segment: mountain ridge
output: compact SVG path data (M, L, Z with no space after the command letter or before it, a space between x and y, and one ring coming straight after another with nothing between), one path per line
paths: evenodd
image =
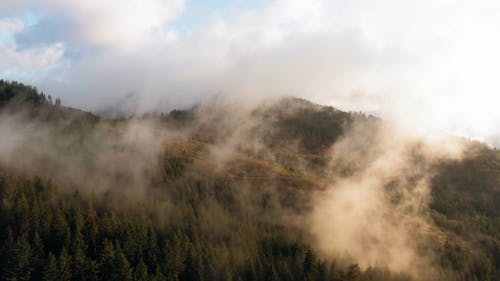
M297 99L287 98L244 112L230 108L195 108L121 119L105 118L51 102L34 88L11 82L1 82L0 87L0 131L5 138L0 142L1 194L0 224L5 255L0 258L4 280L18 276L28 268L32 274L26 280L70 273L70 280L92 276L106 280L141 278L145 280L190 280L236 278L250 280L499 280L500 231L499 212L500 155L497 150L480 143L462 141L463 156L450 158L423 140L407 140L400 148L397 134L391 131L387 134L382 120L359 113L349 113ZM417 244L411 253L420 256L412 266L399 269L393 261L388 272L383 267L362 265L363 256L343 257L326 253L313 233L308 229L322 199L332 197L335 202L361 207L366 200L384 203L384 211L373 221L395 229L409 230L397 222L409 222L416 218L425 220L425 228L414 233ZM363 196L363 180L381 181L380 189L368 190L368 195L382 194L384 198L341 201L344 197L343 184ZM354 237L348 242L371 243L383 262L392 262L382 255L383 238L367 228L368 237ZM148 230L142 241L125 233L143 228ZM42 228L37 209L42 210L50 225L49 229ZM36 243L43 244L45 248L26 257L26 248L36 249ZM391 152L403 161L387 167L376 165L391 163ZM352 215L346 206L336 210L346 217ZM66 243L61 247L52 239L53 234ZM76 270L77 256L86 265ZM90 232L96 223L98 235L94 239ZM422 196L416 186L428 184ZM431 201L412 206L414 199ZM356 232L366 224L354 222ZM395 221L385 218L394 212ZM129 243L143 245L137 249ZM147 216L145 224L138 219ZM354 209L368 215L363 209Z

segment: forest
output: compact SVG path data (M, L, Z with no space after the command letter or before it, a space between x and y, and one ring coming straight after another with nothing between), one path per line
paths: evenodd
M7 280L311 280L353 281L402 280L500 281L500 151L483 143L454 137L452 143L460 148L459 156L451 155L449 142L440 147L417 138L397 138L383 120L363 113L347 112L295 98L273 100L252 108L233 108L214 105L201 105L186 109L110 118L64 106L60 99L41 93L34 87L15 82L0 80L0 280ZM359 214L375 213L367 219L360 219Z

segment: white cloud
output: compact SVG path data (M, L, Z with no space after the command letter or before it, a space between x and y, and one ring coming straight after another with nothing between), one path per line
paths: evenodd
M0 19L0 36L6 36L11 34L15 32L18 32L24 29L25 25L23 20L19 18L8 18Z
M17 50L14 46L10 45L4 46L0 45L0 76L5 79L17 79L35 81L45 78L45 76L50 69L56 67L61 63L61 59L64 52L64 46L60 43L56 43L54 44L31 49Z
M20 0L18 1L8 1L0 3L0 10L16 14L22 14L28 11L44 14L49 17L56 17L63 16L75 26L73 31L82 42L99 46L126 49L140 46L152 39L159 37L170 36L171 30L166 30L167 23L175 18L184 10L184 0L76 0L72 1L62 0Z
M335 0L275 0L260 10L241 11L221 17L215 14L207 24L180 36L168 24L182 13L185 1L177 0L73 1L52 0L43 2L31 1L26 4L46 11L57 10L76 23L75 31L83 43L98 46L97 50L83 54L79 60L71 61L70 67L54 68L53 72L59 78L55 82L48 77L42 85L76 106L93 109L101 103L131 93L139 94L145 109L166 101L173 107L199 101L203 96L222 93L238 100L272 95L291 94L338 106L347 109L377 112L388 118L422 128L432 127L455 133L494 141L500 116L494 105L500 104L495 74L500 61L500 40L495 32L500 23L500 3L488 0L477 1L431 0L416 1L366 0L339 1ZM55 63L56 54L52 58L44 61Z
M0 77L8 79L24 79L33 80L35 75L39 79L44 78L39 76L59 64L64 52L64 47L62 43L57 43L25 49L19 49L12 37L13 33L20 32L26 28L26 24L21 18L8 18L0 20Z
M56 9L64 11L71 19L75 20L80 29L81 35L89 42L93 44L109 46L117 48L141 45L146 41L150 40L155 31L162 31L168 21L176 17L182 10L184 4L183 0L112 0L103 1L101 0L83 0L77 1L55 0L50 0L49 3Z

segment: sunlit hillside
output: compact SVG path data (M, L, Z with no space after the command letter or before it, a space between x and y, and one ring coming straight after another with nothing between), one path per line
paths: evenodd
M500 280L500 151L488 145L452 136L436 136L404 131L381 119L362 113L346 112L294 98L271 99L253 107L240 104L201 104L195 107L116 118L105 117L64 106L60 99L41 93L34 87L1 80L0 88L0 280L378 280Z

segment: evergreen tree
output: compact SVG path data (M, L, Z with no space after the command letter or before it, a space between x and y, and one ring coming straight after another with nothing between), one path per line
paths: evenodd
M181 280L190 281L202 281L204 277L200 274L202 270L200 261L198 257L194 255L192 250L190 250L185 260L184 264L185 266L180 278Z
M133 271L133 279L136 281L144 281L149 280L147 267L142 258L141 258L138 263L135 267Z
M45 265L45 257L43 241L41 239L40 235L36 232L35 232L32 239L32 262L33 270L32 279L37 280L41 280L42 278L41 274Z
M71 251L70 251L72 258L71 268L74 280L80 281L87 280L86 277L89 269L88 260L86 256L85 245L85 241L84 241L81 233L78 231L74 232L74 236L71 245Z
M23 237L19 238L11 249L7 251L6 256L8 260L4 268L3 269L2 280L11 281L25 281L30 280L31 275L32 271L31 258L31 249L30 245L27 240Z
M106 238L103 242L102 250L101 250L99 259L100 267L100 273L101 279L106 280L112 280L113 274L113 269L114 269L113 265L115 258L115 250L112 242L107 239Z
M67 252L66 248L63 248L59 257L59 270L60 276L59 280L63 281L67 281L71 280L72 275L71 268L71 259Z
M110 280L125 281L131 281L132 279L132 269L130 266L130 264L123 253L119 245L117 244L116 248L116 252L114 261L112 263L111 273L111 277Z
M46 281L56 281L60 280L61 275L57 264L57 260L53 253L49 253L48 262L43 272L43 280Z
M315 258L314 254L312 250L308 249L305 256L303 265L304 279L305 280L316 280L316 274L317 274L315 262Z

